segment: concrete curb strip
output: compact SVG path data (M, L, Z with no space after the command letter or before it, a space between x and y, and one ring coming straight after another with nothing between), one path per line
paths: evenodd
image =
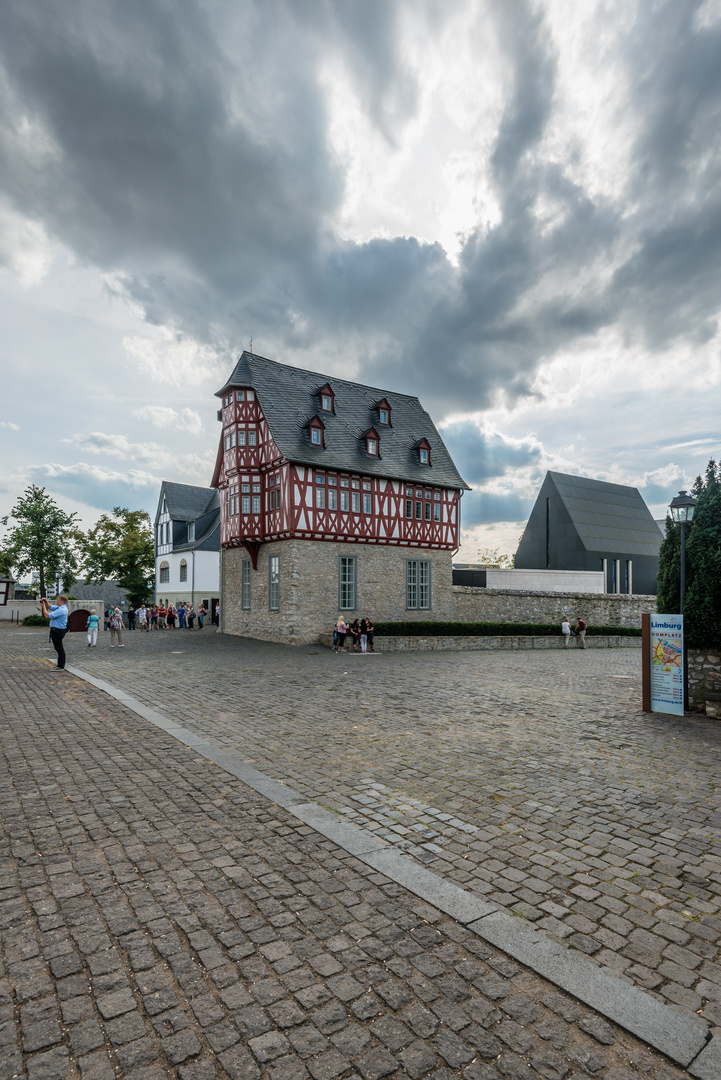
M709 1023L692 1013L663 1003L585 956L550 938L519 917L512 916L431 871L374 834L311 802L293 789L261 773L239 755L198 736L119 689L76 668L68 667L67 671L104 692L175 739L198 752L348 852L462 924L527 967L675 1061L701 1080L718 1080L721 1076L721 1037L709 1038Z

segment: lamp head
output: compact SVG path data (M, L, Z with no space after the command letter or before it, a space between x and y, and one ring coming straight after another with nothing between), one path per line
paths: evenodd
M678 523L688 523L692 520L696 504L696 500L683 489L676 497L671 500L670 509L673 520Z

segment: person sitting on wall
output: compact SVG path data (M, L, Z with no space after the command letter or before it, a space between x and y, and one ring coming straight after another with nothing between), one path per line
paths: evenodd
M350 627L350 631L353 642L353 651L357 652L360 646L360 640L361 632L359 620L356 618Z
M564 647L568 649L571 633L571 629L570 622L567 616L564 614L562 621L561 631L564 638Z
M370 652L374 652L374 626L370 616L366 616L365 620L367 628L366 635L367 633L367 642Z

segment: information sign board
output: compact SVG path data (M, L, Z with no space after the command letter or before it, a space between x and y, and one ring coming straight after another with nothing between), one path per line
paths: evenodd
M678 715L684 715L683 694L684 676L683 619L682 615L650 614L650 686L651 712L659 712Z

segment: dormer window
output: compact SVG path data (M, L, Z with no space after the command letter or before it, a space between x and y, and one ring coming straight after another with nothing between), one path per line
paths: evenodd
M377 404L379 424L383 426L390 426L391 410L387 400L383 399Z
M320 392L321 410L326 413L334 413L334 393L329 384L327 384L321 388Z
M422 439L418 445L419 463L423 466L431 466L431 450L430 445L426 439Z
M324 426L318 415L309 422L309 435L311 447L324 448Z
M188 533L187 535L187 539L189 543L193 543L195 540L195 522L189 522L187 526Z
M366 443L366 451L369 456L375 457L379 457L379 439L378 434L375 429L371 428L365 435Z

